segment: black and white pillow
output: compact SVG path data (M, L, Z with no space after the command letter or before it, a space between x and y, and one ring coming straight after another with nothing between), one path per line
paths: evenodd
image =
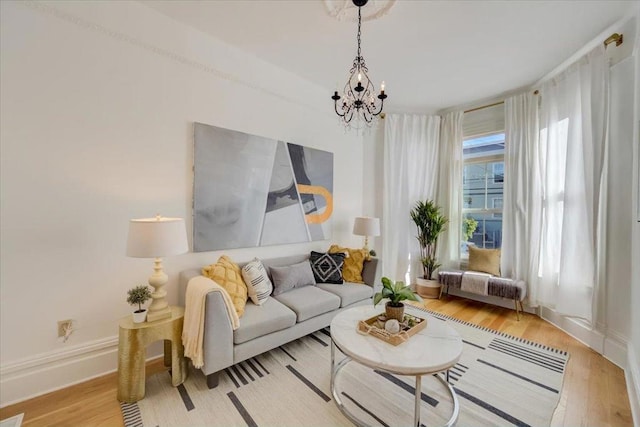
M326 283L341 284L343 283L342 272L344 264L345 254L343 253L337 253L331 254L312 251L310 255L310 262L316 283Z
M258 258L253 258L255 259L248 263L242 268L242 276L247 286L248 295L254 304L261 305L269 296L272 293L273 287L272 283L269 278L265 268L262 263Z

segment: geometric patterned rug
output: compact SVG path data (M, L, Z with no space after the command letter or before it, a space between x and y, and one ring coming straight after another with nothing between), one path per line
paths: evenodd
M336 406L330 393L330 331L326 328L226 369L217 388L209 390L202 372L191 367L188 379L179 387L172 387L170 373L162 371L146 379L146 398L134 404L121 404L125 426L347 426L352 425ZM458 396L460 411L456 426L548 426L558 403L568 356L565 352L419 308L430 321L446 322L460 333L464 347L460 361L450 370L450 381ZM407 426L413 423L415 378L388 374L351 362L343 368L336 384L345 406L368 425ZM426 375L422 382L421 423L425 426L442 425L450 418L452 407L448 393L438 380ZM337 352L337 361L342 356Z

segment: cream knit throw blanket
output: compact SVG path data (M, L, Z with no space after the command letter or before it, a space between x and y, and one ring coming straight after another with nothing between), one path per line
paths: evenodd
M239 318L234 307L232 300L226 290L209 278L202 276L198 276L189 280L187 287L183 330L182 335L182 340L184 347L184 355L192 360L194 367L201 368L204 364L203 344L204 340L204 329L206 297L209 292L220 292L224 300L231 325L234 331L239 327Z
M491 274L469 271L465 271L462 277L461 290L467 292L473 293L486 296L488 295L488 282L491 277Z

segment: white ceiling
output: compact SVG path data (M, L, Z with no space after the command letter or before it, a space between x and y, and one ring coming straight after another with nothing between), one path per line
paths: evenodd
M386 15L376 20L362 22L362 52L369 68L369 75L376 86L384 79L388 96L384 111L429 112L496 96L534 83L638 5L638 1L541 1L453 1L398 0ZM356 51L356 23L347 21L339 21L329 16L323 0L143 0L143 4L326 88L328 104L333 90L344 85Z

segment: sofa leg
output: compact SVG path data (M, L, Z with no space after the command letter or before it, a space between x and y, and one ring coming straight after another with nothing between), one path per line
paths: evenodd
M214 373L213 373L206 376L207 385L209 389L213 389L219 385L219 371Z
M518 301L515 297L514 299L514 303L517 316L517 321L520 321L520 311L518 305Z

